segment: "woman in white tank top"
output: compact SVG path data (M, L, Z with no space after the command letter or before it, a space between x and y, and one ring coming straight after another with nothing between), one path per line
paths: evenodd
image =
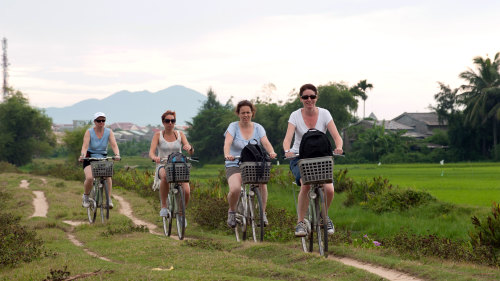
M167 206L167 198L169 190L169 184L167 180L165 168L161 169L159 164L161 160L168 157L172 152L181 152L182 148L191 155L194 151L192 147L187 140L186 136L180 131L176 131L174 130L176 119L176 115L174 111L167 110L161 117L162 122L165 129L155 133L152 140L149 153L150 158L157 163L158 175L160 179L160 189L161 205L160 216L164 217L169 216ZM182 184L185 195L185 205L187 206L189 200L190 190L189 182L186 182ZM159 154L155 154L157 150Z

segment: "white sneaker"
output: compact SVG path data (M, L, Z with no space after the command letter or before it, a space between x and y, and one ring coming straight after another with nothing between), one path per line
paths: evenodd
M82 207L87 208L89 208L90 204L89 197L89 195L85 194L83 194L82 199Z
M160 216L163 217L169 218L170 217L170 213L168 209L166 208L161 208L160 212Z

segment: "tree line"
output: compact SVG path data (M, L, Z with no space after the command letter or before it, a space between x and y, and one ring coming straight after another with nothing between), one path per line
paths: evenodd
M331 82L318 87L319 95L316 105L330 111L339 131L347 130L355 133L357 138L344 161L353 163L378 162L388 163L407 162L435 162L443 159L449 161L490 160L500 161L500 148L498 141L500 121L500 51L493 59L478 57L473 59L476 70L469 69L458 74L466 83L454 89L439 81L440 91L434 95L436 105L430 107L449 128L445 131L436 131L433 136L422 140L405 137L403 132L392 132L385 130L384 126L375 125L368 129L350 126L360 120L354 113L358 109L359 99L365 102L368 97L367 91L374 87L364 79L349 88L348 84ZM55 136L51 129L52 120L42 110L32 107L22 93L10 89L8 97L0 104L0 161L4 161L20 166L30 163L33 158L54 155L67 155L73 162L78 156L85 128L66 133L61 144L57 144ZM223 104L217 100L216 94L211 88L207 94L207 99L199 109L198 114L193 118L187 133L189 139L203 163L223 163L223 134L230 123L238 120L232 99ZM253 101L257 109L254 121L263 125L270 141L279 156L283 156L282 142L285 134L290 114L302 106L297 92L293 89L287 101L273 102L269 99L258 98ZM130 155L140 155L149 149L149 142L123 143L123 151ZM428 149L426 143L440 144L449 149Z

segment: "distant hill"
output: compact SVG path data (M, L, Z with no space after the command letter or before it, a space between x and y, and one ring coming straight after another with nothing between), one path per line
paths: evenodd
M200 107L206 100L206 96L194 90L181 86L172 86L163 90L153 93L147 91L137 92L121 91L100 100L96 99L90 99L79 102L71 106L60 108L50 107L45 109L47 115L53 119L53 123L58 124L70 124L74 120L91 120L94 113L100 111L106 113L108 120L107 124L118 122L131 122L142 126L150 124L155 125L161 124L161 115L167 110L175 110L177 118L177 124L182 125L189 121L197 114Z

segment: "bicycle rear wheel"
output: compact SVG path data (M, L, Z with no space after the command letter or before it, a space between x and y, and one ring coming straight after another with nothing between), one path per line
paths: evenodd
M317 218L318 218L316 227L317 237L320 255L327 257L328 255L328 242L327 221L326 219L327 217L326 200L322 189L318 188L317 191L318 196L315 200Z
M247 231L247 221L246 214L248 213L246 193L242 190L239 197L235 216L236 223L235 232L236 240L239 242L243 240L246 240L247 236L246 229Z
M176 201L178 209L176 214L176 218L177 222L176 221L179 240L183 240L184 239L185 229L185 209L184 192L183 188L181 185L177 185L175 188L179 189L176 195Z
M263 211L262 200L259 187L252 189L254 196L248 196L248 203L250 214L250 218L252 229L252 233L254 241L257 242L258 240L262 242L264 237L264 230Z

